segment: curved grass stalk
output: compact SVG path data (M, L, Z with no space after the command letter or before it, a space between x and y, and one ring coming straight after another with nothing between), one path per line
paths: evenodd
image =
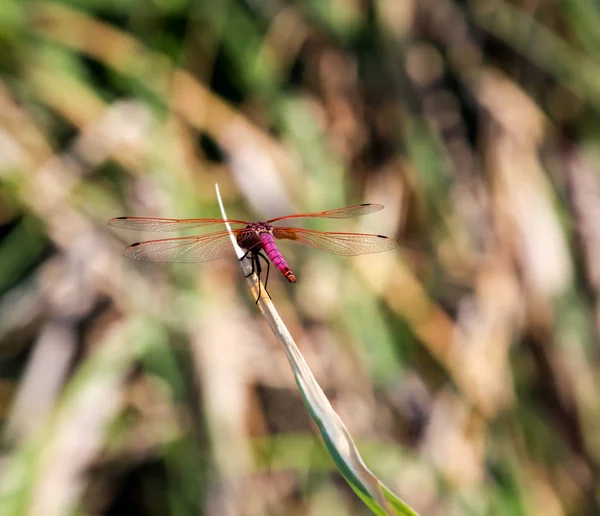
M417 516L416 512L398 497L374 475L364 463L349 432L320 387L290 334L257 276L253 274L250 259L242 258L245 252L239 247L228 223L226 224L235 251L254 296L260 295L258 306L267 323L282 346L286 354L305 405L310 415L317 425L326 446L340 472L354 491L375 514L384 516L395 515L404 515ZM227 220L218 185L215 185L218 200L223 218Z

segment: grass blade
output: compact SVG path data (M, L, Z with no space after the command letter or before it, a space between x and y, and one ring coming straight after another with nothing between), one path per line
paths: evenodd
M264 287L260 286L259 278L253 273L249 258L242 259L244 252L237 244L230 227L226 224L234 247L242 268L255 297L260 292L258 306L267 323L282 346L286 354L305 405L311 416L319 428L321 435L328 450L339 470L351 487L366 505L376 514L384 516L389 515L417 515L415 511L398 497L371 472L362 459L350 434L342 421L333 408L316 380L285 325L276 310ZM216 191L223 218L227 219L217 184Z

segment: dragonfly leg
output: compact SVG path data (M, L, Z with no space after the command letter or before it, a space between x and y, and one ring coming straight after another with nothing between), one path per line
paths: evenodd
M258 277L258 282L259 288L258 295L256 301L256 305L259 301L261 296L261 280L260 282L261 277L262 269L259 258L260 254L259 252L253 252L252 256L252 260L255 265L256 273ZM253 267L254 269L254 264Z
M257 274L259 281L259 290L256 302L257 304L261 296L261 281L262 267L260 261L261 257L266 263L267 267L264 288L267 295L271 297L266 287L267 287L270 269L270 262L266 256L261 251L261 244L258 243L246 250L245 254L240 259L240 261L247 258L249 254L251 258L252 270L250 274L245 277L248 277L255 273Z
M241 261L248 257L249 254L253 254L257 252L257 249L260 250L261 243L259 242L258 242L246 250L244 254L240 259L239 257L239 261Z
M240 261L244 260L252 251L252 248L251 248L247 250L246 251L244 254L239 260Z
M245 259L250 255L251 255L251 260L252 270L249 274L245 276L246 278L251 276L256 272L254 271L259 269L255 269L255 260L256 248L259 247L260 243L259 243L246 250L245 254L238 260L241 261Z

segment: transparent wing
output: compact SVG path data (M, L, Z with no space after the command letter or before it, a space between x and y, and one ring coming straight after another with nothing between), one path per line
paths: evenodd
M109 220L108 225L122 229L155 232L169 232L184 229L194 228L225 223L225 219L213 218L183 219L165 218L129 217L118 217ZM247 225L247 222L238 220L227 220L233 224L242 224Z
M164 239L140 242L133 244L125 249L124 254L129 258L137 260L155 262L172 262L193 263L210 261L229 255L234 255L234 250L227 231L223 231L204 235ZM242 230L233 230L234 236Z
M267 224L278 221L290 219L303 218L340 218L342 219L356 217L376 212L383 209L384 205L368 203L369 204L361 204L322 212L308 213L284 216L268 220Z
M312 247L329 253L346 256L353 256L365 254L384 252L396 248L397 244L394 240L382 235L353 233L315 231L301 228L274 227L273 232L274 238L291 240L300 244Z

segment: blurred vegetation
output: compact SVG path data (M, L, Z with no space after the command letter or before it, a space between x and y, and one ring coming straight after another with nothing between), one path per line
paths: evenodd
M600 143L600 6L591 0L402 0L75 0L60 2L1 0L0 5L0 323L3 453L0 465L0 515L126 514L159 515L369 514L368 510L345 484L316 436L283 353L260 318L233 258L199 265L160 265L126 261L121 252L128 243L148 237L109 229L105 222L113 216L219 217L213 183L220 183L230 217L258 220L301 211L319 211L361 202L384 203L385 211L356 221L321 221L309 227L384 233L404 243L399 252L345 259L290 245L281 246L299 280L294 286L273 274L268 289L307 360L374 472L421 514L599 515L600 407Z

